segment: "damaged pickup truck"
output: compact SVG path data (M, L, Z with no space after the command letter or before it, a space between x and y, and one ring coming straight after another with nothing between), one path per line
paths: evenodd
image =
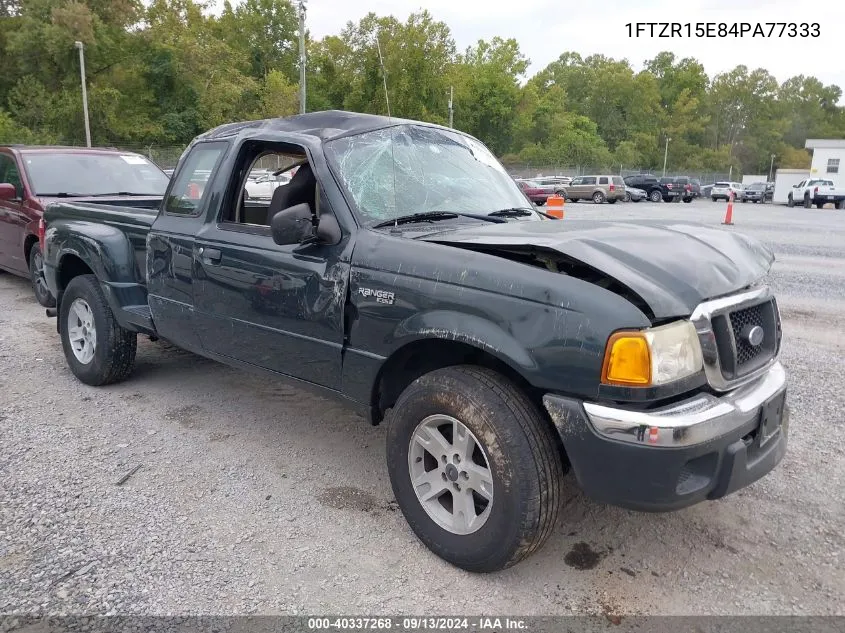
M586 494L597 501L645 511L672 510L724 496L763 477L783 458L787 446L786 378L778 358L782 330L775 298L763 281L774 259L768 248L737 233L702 226L556 220L536 211L491 153L476 139L451 129L418 122L342 112L316 112L287 118L223 125L195 139L179 161L159 211L69 202L49 206L41 232L47 283L57 302L58 329L67 363L81 382L99 386L129 378L135 358L137 334L159 337L185 349L231 365L283 376L343 399L374 423L387 423L387 465L395 497L414 533L436 554L463 569L482 572L506 568L538 550L554 530L561 509L565 474L570 468ZM252 168L266 164L288 166L294 176L265 202L248 199L243 190Z

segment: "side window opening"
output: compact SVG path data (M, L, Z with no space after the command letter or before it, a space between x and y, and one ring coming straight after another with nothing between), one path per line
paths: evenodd
M245 144L240 153L219 219L222 224L250 226L269 227L274 215L284 209L306 202L313 212L319 214L318 184L304 148L296 145L275 143L252 142Z
M599 180L599 184L605 185L608 184L608 178L606 177L600 177Z

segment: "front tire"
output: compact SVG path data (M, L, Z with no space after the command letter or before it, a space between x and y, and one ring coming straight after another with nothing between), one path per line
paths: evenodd
M662 198L662 194L659 190L654 190L649 194L649 198L651 202L656 203L661 202Z
M32 247L30 251L28 264L31 283L35 297L39 304L47 308L55 307L56 301L48 288L44 274L44 265L43 256L39 244L35 243Z
M133 369L137 346L136 334L124 329L117 323L95 276L90 274L77 276L71 280L62 296L59 314L62 346L70 369L81 382L95 387L121 381L128 377Z
M402 393L391 414L387 434L387 463L394 495L413 532L432 552L454 565L472 572L491 572L510 567L541 548L553 530L560 510L564 469L560 444L551 425L521 390L498 373L478 367L460 366L438 369L418 378Z

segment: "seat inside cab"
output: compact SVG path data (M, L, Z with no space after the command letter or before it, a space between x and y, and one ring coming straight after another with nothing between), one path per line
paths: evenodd
M239 160L240 168L236 170L240 184L239 193L233 203L225 206L222 222L253 226L269 226L272 219L279 211L298 204L307 203L315 212L316 204L317 181L303 149L291 146L274 148L257 145L253 147L246 147Z

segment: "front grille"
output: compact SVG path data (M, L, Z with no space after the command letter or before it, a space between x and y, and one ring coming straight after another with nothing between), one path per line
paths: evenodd
M714 316L712 322L722 374L726 380L734 380L742 377L766 364L777 354L780 337L780 325L774 300L769 299L759 304L730 311ZM748 331L755 326L759 326L763 331L762 342L758 345L752 345L747 338Z

